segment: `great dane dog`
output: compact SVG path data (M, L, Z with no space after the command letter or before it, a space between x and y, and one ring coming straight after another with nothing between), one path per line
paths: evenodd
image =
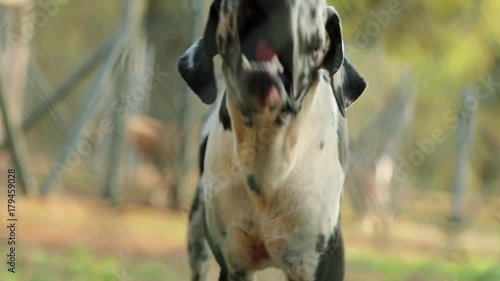
M200 160L201 180L190 215L189 250L193 281L205 280L211 251L221 269L219 281L239 281L254 280L256 271L270 267L281 269L290 281L338 281L344 278L344 252L340 221L340 208L344 178L348 140L345 111L366 89L365 81L345 58L340 18L335 9L322 0L215 0L212 4L204 35L179 59L178 70L191 89L207 104L215 103L215 110L208 120L202 139ZM213 57L217 55L221 57L225 91L218 96L214 73Z

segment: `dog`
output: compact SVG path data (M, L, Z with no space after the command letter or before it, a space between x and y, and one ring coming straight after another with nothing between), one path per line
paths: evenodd
M220 267L219 281L238 281L255 280L255 272L270 267L281 269L290 281L338 281L344 278L344 249L340 219L340 209L348 147L346 110L361 96L368 84L345 57L340 18L335 9L322 0L215 0L211 5L204 33L180 58L177 64L180 75L205 104L216 104L203 132L200 153L200 166L201 178L190 214L188 248L193 281L205 281L211 252ZM221 59L225 90L219 96L214 74L213 58L218 55Z

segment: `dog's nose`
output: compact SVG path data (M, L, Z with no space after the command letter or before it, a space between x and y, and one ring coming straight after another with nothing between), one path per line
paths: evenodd
M255 108L259 108L266 107L273 108L282 104L284 99L282 94L280 90L280 81L278 77L270 75L268 72L263 72L255 71L250 73L246 73L242 79L243 86L242 97L243 101L248 104Z

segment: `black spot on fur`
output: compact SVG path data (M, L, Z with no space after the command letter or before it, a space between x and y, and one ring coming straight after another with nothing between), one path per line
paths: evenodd
M245 281L247 276L246 272L242 271L237 271L233 273L232 273L230 277L231 281Z
M316 252L320 253L320 255L323 251L326 241L326 239L325 235L322 234L318 236L316 244Z
M261 191L256 182L255 175L249 175L247 178L247 182L249 189L258 195L260 195Z
M227 271L223 270L221 270L220 273L218 281L229 281L228 277L229 278Z
M222 100L219 112L219 119L221 123L223 126L224 130L228 130L231 131L232 129L230 116L227 108L226 101L226 93L225 93Z
M329 76L328 72L323 72L323 76L322 76L325 82L329 84L331 80L331 78Z
M311 8L310 15L310 16L312 20L316 19L317 15L317 13L316 9L313 8L315 7Z
M321 140L320 143L320 150L324 150L323 149L325 145L325 141L323 140Z
M196 242L188 245L188 250L191 256L194 257L195 257L201 260L205 260L209 258L207 251L205 249L205 245L202 244L202 242Z
M198 187L191 207L189 215L189 221L191 221L195 213L201 209L202 200L201 199L201 187Z
M321 47L321 39L319 35L320 34L314 34L310 39L308 44L306 45L308 46L307 51L309 52L313 52L317 50Z
M189 220L191 220L195 212L201 208L202 208L201 204L202 204L201 196L202 189L201 191L201 186L199 186L196 191L196 192L189 215ZM207 145L208 139L208 134L202 141L200 146L199 155L199 167L200 175L202 175L204 171L204 163Z
M287 266L290 267L294 267L295 265L293 261L292 260L291 255L289 250L287 249L285 253L282 258L283 263Z
M295 249L295 250L288 248L285 252L282 258L282 260L287 267L293 268L304 265L303 254Z
M245 126L250 128L253 127L253 123L254 124L252 119L248 119L248 120L244 122L244 124Z
M327 248L321 255L320 262L316 270L315 277L315 281L340 281L344 280L345 259L344 246L340 222L334 233L328 240Z
M249 127L253 127L253 112L251 108L250 107L242 106L241 106L240 110L243 116L247 118L247 119L244 124L245 126Z
M205 238L213 255L216 260L217 263L221 269L221 271L219 279L220 281L227 280L228 280L227 271L227 266L221 250L219 246L213 240L208 229L207 223L206 219L203 220L204 226L204 230L206 234Z
M201 146L200 144L199 159L199 167L200 175L203 174L204 170L204 163L206 151L208 139L208 134L202 141Z
M245 227L244 225L246 231L248 232L252 231L252 230L254 226L254 221L251 219L246 219L244 223L245 223Z
M278 116L275 121L276 122L274 122L276 126L281 127L284 125L284 122L282 117L280 116Z
M287 102L285 106L285 107L282 108L281 115L291 115L292 117L296 117L300 111L300 105L299 105L289 97L288 99L287 97ZM292 97L295 95L291 91L289 95ZM278 121L283 125L283 120Z

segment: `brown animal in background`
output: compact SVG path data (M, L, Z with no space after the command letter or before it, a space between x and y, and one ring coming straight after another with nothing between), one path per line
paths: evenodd
M391 204L391 183L394 171L394 165L393 160L388 156L382 156L371 169L364 171L364 177L360 176L365 188L365 198L367 209L363 219L362 226L365 233L379 235L383 238L387 238L394 219L394 215Z
M179 158L180 144L180 135L177 127L174 122L162 122L156 119L150 117L138 115L133 115L127 121L126 128L127 136L131 145L143 156L151 161L161 176L161 187L156 189L150 197L150 201L153 206L159 207L170 206L173 204L171 195L173 187L176 183L176 164Z

